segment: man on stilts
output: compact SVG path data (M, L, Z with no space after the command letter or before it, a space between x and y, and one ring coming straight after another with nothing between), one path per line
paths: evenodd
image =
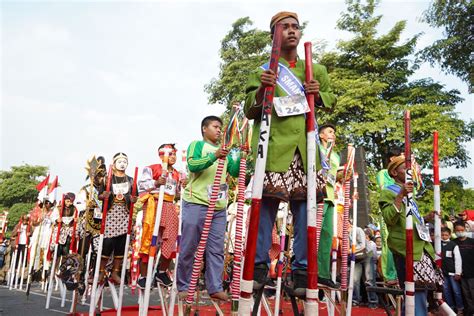
M125 153L119 152L113 156L112 185L112 192L105 191L99 193L99 199L103 201L109 199L106 221L101 225L105 225L103 248L101 258L97 258L100 262L100 268L98 278L99 282L103 281L106 274L105 268L109 258L113 255L113 265L109 280L116 285L120 285L120 280L121 265L124 261L125 251L126 251L125 246L129 217L129 208L132 202L136 202L136 198L131 195L133 181L132 177L128 176L125 172L128 165L128 157Z
M298 58L297 49L301 35L298 17L296 13L288 12L280 12L273 17L270 24L272 33L277 23L283 24L283 30L278 78L274 72L268 68L268 63L250 75L246 90L247 96L244 109L247 118L255 120L252 144L254 156L256 154L259 135L261 114L265 88L270 87L275 87L275 98L269 140L259 224L254 274L254 290L259 289L265 285L267 279L269 260L268 251L271 245L271 234L280 201L289 202L293 215L295 230L295 236L294 249L295 259L292 263L292 273L295 295L304 295L307 287L307 253L306 170L307 166L305 108L298 109L298 102L293 104L299 111L293 111L289 114L276 105L280 99L280 104L286 104L299 95L305 100L304 94L314 94L317 107L332 108L336 102L336 98L330 88L329 80L325 66L313 64L314 80L305 83L305 61Z
M81 188L78 199L85 205L84 211L80 214L78 226L79 248L79 253L83 259L83 262L88 262L82 272L81 277L83 281L87 282L86 278L94 274L89 272L90 268L95 266L95 259L98 246L98 242L100 231L102 216L102 202L99 198L99 192L105 191L105 180L107 172L107 168L102 157L95 158L95 155L87 164L88 177L89 183ZM90 254L90 258L86 258Z
M337 170L340 165L340 156L334 151L334 147L336 139L336 127L331 124L324 124L319 127L320 149L326 158L330 165L330 168L327 175L326 192L326 197L324 200L324 205L323 218L319 243L318 254L318 283L324 286L336 289L340 287L340 283L334 283L331 279L331 274L330 270L331 262L331 250L333 230L333 225L337 225L333 221L333 213L335 210L335 189Z
M141 197L143 203L143 230L141 240L141 245L139 254L140 258L140 277L137 283L140 288L145 289L146 277L149 252L156 215L156 207L158 200L159 188L165 185L163 208L161 213L160 226L161 252L157 272L155 275L156 282L166 286L171 286L173 281L169 277L168 272L169 266L175 251L178 231L178 213L174 202L179 196L180 173L173 166L176 162L176 149L174 144L170 143L161 145L158 149L158 153L161 160L164 158L164 149L169 150L168 163L168 170L163 170L162 164L154 164L144 168L139 183L139 189L147 194Z

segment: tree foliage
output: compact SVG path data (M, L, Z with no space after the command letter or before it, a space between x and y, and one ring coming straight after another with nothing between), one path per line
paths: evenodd
M468 84L472 93L474 86L474 71L473 67L474 63L473 53L474 49L474 2L471 0L436 0L431 3L429 8L424 14L423 20L433 27L438 28L443 28L443 38L434 42L419 53L421 57L432 64L439 63L443 70L448 73L456 75Z
M46 176L49 167L25 164L18 166L14 166L8 171L0 171L0 205L2 206L0 209L7 208L9 212L8 217L8 231L11 231L18 222L22 214L27 214L32 209L36 200L38 193L35 186L40 182L37 178Z
M462 101L457 90L445 90L444 86L428 78L410 81L410 76L414 74L419 65L416 60L412 60L419 34L413 36L402 42L401 35L405 28L405 21L399 21L385 34L379 35L376 29L382 17L375 14L377 1L369 0L365 5L358 1L348 1L348 8L337 23L339 29L353 33L354 37L346 41L339 41L337 51L325 54L320 62L327 66L331 73L332 86L339 98L338 103L333 113L323 115L323 119L335 123L338 127L338 134L345 143L352 143L356 146L363 146L368 153L367 162L378 169L387 163L384 158L390 147L404 145L403 110L411 110L411 142L418 161L424 167L429 167L431 163L432 149L432 132L438 129L440 137L440 160L447 166L466 167L470 159L463 144L472 138L469 131L470 125L459 118L455 110L456 104Z
M44 166L34 166L26 164L19 166L13 166L10 171L0 171L0 204L8 208L12 206L16 203L31 203L35 201L38 193L35 187L39 182L37 177L45 176L47 172L48 168Z
M468 183L461 177L452 176L445 179L441 180L440 186L441 198L440 203L443 216L454 215L465 209L474 209L474 189L463 187ZM433 210L434 205L433 202L434 197L433 190L433 185L432 181L427 181L427 190L424 196L417 201L421 211L425 214Z
M266 62L270 53L270 48L271 40L269 32L256 29L251 27L253 23L247 16L239 19L232 24L232 29L224 38L221 43L220 56L222 60L218 79L212 79L210 83L205 86L205 90L209 95L209 103L215 103L224 104L229 107L234 101L242 101L245 97L244 85L250 73L258 67Z
M338 29L354 34L351 39L339 42L335 51L321 53L325 43L316 43L315 47L318 51L317 60L328 68L332 88L338 97L338 102L333 113L318 113L318 123L331 122L336 124L338 137L339 150L349 143L366 149L368 168L373 174L387 163L384 158L390 147L404 145L403 110L411 110L411 139L412 149L422 169L431 168L432 152L432 132L439 130L439 148L441 167L452 166L463 169L471 162L464 144L471 140L474 122L463 121L455 111L456 105L462 101L459 91L446 89L444 85L429 78L411 80L422 61L416 58L416 44L422 34L416 34L407 39L402 40L401 36L406 26L406 21L397 21L386 34L379 34L377 28L383 17L375 13L379 1L371 0L347 0L347 9L341 16L337 24ZM213 79L205 88L211 103L226 104L229 108L232 102L243 100L245 84L249 73L268 60L270 49L270 38L268 32L252 28L252 21L247 17L238 20L233 24L231 30L222 41L220 73L217 79ZM371 195L371 205L376 208L376 195Z

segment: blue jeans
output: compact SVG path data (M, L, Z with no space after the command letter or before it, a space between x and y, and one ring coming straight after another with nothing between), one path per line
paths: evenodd
M363 263L361 262L356 262L354 266L353 280L354 284L353 293L353 301L359 303L361 302L360 288L362 273L363 267Z
M428 315L427 300L427 290L415 290L415 316L424 316ZM406 270L405 267L405 257L397 254L393 253L393 255L396 267L399 282L402 289L404 289L405 275ZM406 315L405 314L405 308L403 303L402 306L402 316Z
M361 301L361 296L360 294L361 290L360 288L363 268L365 275L365 284L372 285L370 286L375 286L375 270L373 257L368 257L360 261L355 263L354 270L353 278L354 282L353 297L353 301L360 303ZM378 298L376 292L368 292L368 303L372 305L378 305Z
M263 197L261 204L256 253L255 260L255 264L270 263L270 259L268 254L272 241L272 232L280 201L279 199L269 198ZM294 233L294 238L293 251L296 259L292 262L292 269L295 270L300 269L305 270L307 267L307 222L306 201L290 201L290 208L293 215Z
M445 273L444 277L443 292L446 302L452 309L456 308L458 311L464 309L460 283L460 281L456 281L452 275L446 275ZM454 293L454 299L452 298Z
M195 256L202 232L208 206L191 203L183 201L182 214L182 233L179 258L177 269L177 283L178 291L187 291L191 277ZM212 294L223 291L222 282L222 276L224 265L224 240L226 228L226 210L216 211L215 210L205 249L205 282L209 294Z
M364 267L365 271L366 283L367 284L371 286L375 286L376 285L375 281L376 277L376 258L374 254L372 257L369 257L364 260ZM378 303L378 298L376 293L372 292L368 292L368 300L370 305L377 305Z

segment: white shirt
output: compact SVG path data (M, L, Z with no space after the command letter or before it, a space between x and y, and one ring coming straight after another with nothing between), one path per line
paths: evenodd
M19 244L21 245L25 245L27 242L27 233L26 235L27 226L26 224L22 224L20 228L19 237Z

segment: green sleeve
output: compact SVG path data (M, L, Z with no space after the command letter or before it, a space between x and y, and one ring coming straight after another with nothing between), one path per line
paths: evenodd
M202 157L203 141L194 141L189 145L187 153L187 162L189 171L194 173L203 171L212 165L216 160L215 155L211 153L204 157Z
M320 85L320 89L319 93L323 104L322 106L327 110L332 110L335 106L337 102L337 99L332 90L330 86L330 80L325 66L318 64L314 64L313 69L314 74L314 78L318 81Z
M258 69L250 74L245 88L246 96L244 107L244 113L248 119L260 119L261 117L262 104L257 105L255 104L256 100L256 95L257 91L261 84L260 77L262 71Z
M393 192L385 189L381 192L379 200L379 204L384 221L387 225L392 226L396 224L400 219L400 215L404 213L404 207L402 206L399 213L397 210L393 203L394 203L396 196Z
M231 153L228 154L227 159L227 171L231 176L236 178L237 177L239 176L240 166L240 150L237 155L235 155Z

